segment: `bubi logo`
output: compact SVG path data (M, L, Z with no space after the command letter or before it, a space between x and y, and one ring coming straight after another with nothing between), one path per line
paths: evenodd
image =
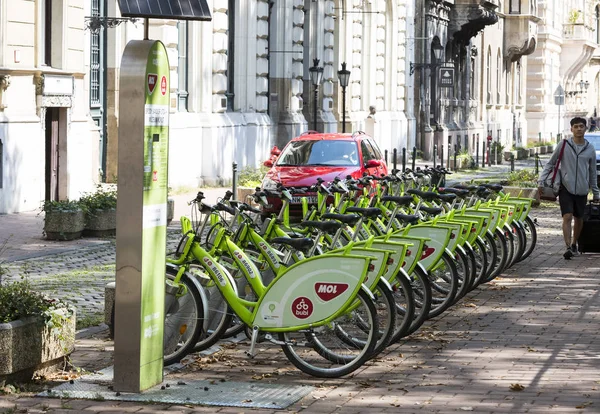
M311 301L306 297L297 297L292 303L292 312L295 317L301 319L305 319L311 316L313 312L313 305Z
M166 76L163 75L161 79L161 94L164 96L166 94L167 90L167 81Z
M319 282L315 284L315 290L317 295L321 300L325 301L329 301L337 297L343 293L347 290L349 285L344 283L323 283Z
M150 74L150 72L147 76L147 82L149 94L152 95L152 94L155 89L158 79L158 75L156 74Z
M423 260L428 257L432 254L433 254L435 250L436 249L431 247L425 246L420 260Z

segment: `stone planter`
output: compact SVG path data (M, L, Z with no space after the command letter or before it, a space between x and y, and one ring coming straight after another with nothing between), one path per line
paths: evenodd
M45 212L44 232L48 240L72 240L80 238L85 227L85 213L81 211L64 212L66 211L49 211Z
M546 154L548 151L547 146L543 146L539 147L540 151L539 153L542 154Z
M86 219L86 224L83 233L84 236L91 237L101 237L114 236L116 233L116 209L112 209L108 210L94 210L88 213Z
M16 381L30 381L34 374L42 374L54 369L58 365L64 363L64 358L75 349L75 334L76 320L75 313L70 317L64 321L62 326L53 330L44 324L41 318L35 317L26 318L8 323L0 324L0 368L0 384L3 380Z
M516 150L514 151L504 151L504 160L509 161L511 160L511 156L515 158L513 159L517 159L517 155L518 155Z
M238 187L237 190L236 200L250 204L255 204L250 196L256 191L255 188L245 187Z
M523 160L521 159L525 159L529 157L529 149L525 148L521 148L517 150L516 151L516 159Z

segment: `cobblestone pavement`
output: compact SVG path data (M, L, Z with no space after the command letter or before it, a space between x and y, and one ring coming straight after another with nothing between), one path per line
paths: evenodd
M333 380L314 379L292 368L278 347L266 343L260 344L260 355L250 361L244 354L249 342L227 347L208 357L190 356L184 369L165 378L165 382L195 379L314 385L315 391L286 410L255 410L226 407L197 407L181 405L147 404L107 401L41 399L27 393L0 397L0 413L27 412L134 412L138 413L189 412L237 413L242 412L372 413L455 412L471 411L479 413L575 413L600 412L600 334L598 328L600 317L600 255L586 254L567 262L562 258L563 246L557 209L541 208L531 212L539 221L537 247L530 258L514 266L493 282L475 289L443 315L427 322L417 333L401 343L392 346L351 376ZM70 295L73 288L82 289L74 298L90 297L82 308L93 309L102 304L103 284L112 277L110 266L114 266L114 243L106 242L100 246L84 246L75 253L9 262L12 274L19 267L28 269L31 279L50 285L48 279L57 280L56 293ZM79 333L72 361L74 366L93 371L111 364L113 345L101 325ZM58 273L76 274L84 283L60 287ZM96 277L98 289L83 290L91 286Z

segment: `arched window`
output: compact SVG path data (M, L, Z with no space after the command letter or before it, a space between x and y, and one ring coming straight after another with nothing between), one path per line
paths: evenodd
M491 49L488 49L488 51L486 63L486 85L487 95L486 93L487 98L486 100L487 104L491 104L492 102L492 79L491 60L492 56L491 51Z
M500 104L501 102L501 93L502 67L502 63L500 50L498 50L496 68L496 104Z

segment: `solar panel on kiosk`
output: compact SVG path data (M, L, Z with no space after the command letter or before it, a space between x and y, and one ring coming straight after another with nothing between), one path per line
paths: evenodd
M165 19L196 20L202 20L207 21L211 20L210 10L207 4L207 0L118 0L120 10L123 17L135 17Z

